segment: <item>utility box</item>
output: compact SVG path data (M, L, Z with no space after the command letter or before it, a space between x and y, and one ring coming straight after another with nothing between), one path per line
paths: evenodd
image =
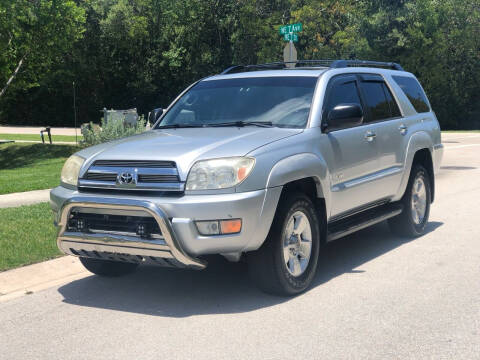
M111 121L122 121L125 125L132 126L136 126L139 118L136 108L124 110L108 110L105 108L101 110L104 114L104 120L106 124Z

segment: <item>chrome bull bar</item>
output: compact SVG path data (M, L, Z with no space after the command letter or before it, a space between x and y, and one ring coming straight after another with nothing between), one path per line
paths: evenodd
M202 269L206 267L206 262L189 256L183 249L165 212L154 204L148 201L125 199L97 198L92 203L91 198L81 197L73 197L67 201L62 208L58 224L59 228L57 240L57 245L62 252L70 255L92 257L108 260L112 260L154 263L165 266L188 267L196 269ZM116 213L136 211L144 212L153 217L158 224L162 234L161 239L147 240L140 237L105 232L97 233L89 233L74 231L69 231L67 227L70 214L72 209L97 209L103 213L110 211Z

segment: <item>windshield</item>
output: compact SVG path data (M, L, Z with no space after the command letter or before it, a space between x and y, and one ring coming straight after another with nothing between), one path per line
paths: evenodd
M302 128L306 126L317 77L294 77L281 77L243 78L202 81L198 83L179 99L164 117L157 128L173 126L215 126L215 124L227 125L244 124L242 125L266 124L279 127Z

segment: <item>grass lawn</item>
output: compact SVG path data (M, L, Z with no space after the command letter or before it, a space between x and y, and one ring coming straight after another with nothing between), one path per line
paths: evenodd
M41 203L33 205L0 209L0 271L2 271L16 267L42 261L56 257L61 255L56 245L56 229L53 224L53 216L48 203Z
M80 149L74 145L55 145L33 144L0 144L0 194L45 189L57 186L60 180L60 173L66 159L73 153Z
M0 140L22 140L37 141L41 141L40 134L0 134ZM55 143L56 141L69 142L75 142L75 136L61 135L52 135L52 142ZM48 136L44 133L44 138L46 143L48 143ZM78 139L79 142L84 138L79 134Z

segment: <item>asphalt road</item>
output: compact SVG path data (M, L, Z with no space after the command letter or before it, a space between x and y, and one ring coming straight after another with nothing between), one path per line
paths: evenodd
M142 268L136 274L123 278L108 280L91 276L0 304L0 358L71 359L105 358L198 359L274 359L285 358L308 359L370 358L383 359L480 359L480 134L448 134L443 137L446 149L441 173L437 176L437 190L426 235L410 242L392 236L384 223L330 244L321 254L320 267L312 288L304 294L291 299L268 296L258 291L250 282L243 264L218 263L203 272L193 272L156 268Z

